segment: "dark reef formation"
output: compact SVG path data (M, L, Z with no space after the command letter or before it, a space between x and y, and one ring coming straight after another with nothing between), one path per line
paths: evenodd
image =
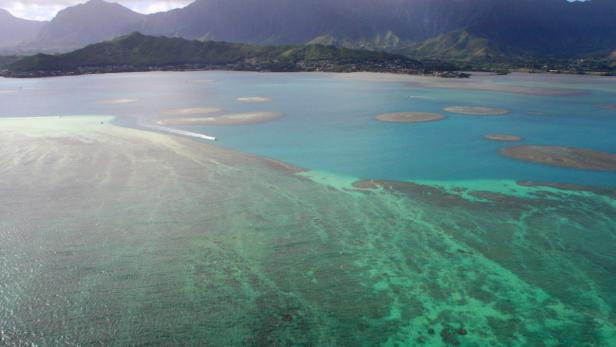
M604 171L616 171L616 154L596 151L588 149L553 146L546 146L526 145L506 148L501 151L502 154L515 159L523 160L547 165L571 168Z

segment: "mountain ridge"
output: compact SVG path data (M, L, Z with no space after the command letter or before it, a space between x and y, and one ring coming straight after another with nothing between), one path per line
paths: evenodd
M50 21L42 24L36 37L19 45L19 50L35 52L64 52L137 31L150 35L269 45L288 45L319 44L402 53L412 57L425 57L466 62L541 59L572 59L603 54L606 58L616 45L616 0L593 0L585 2L569 2L565 0L369 0L264 0L254 1L232 0L197 0L183 8L147 15L136 13L120 5L100 0L92 0L87 3L67 8Z
M45 23L45 22L36 21L19 18L14 16L8 11L0 8L0 49L10 48L19 44L22 42L33 39Z
M413 44L399 52L403 54L422 58L441 59L446 59L455 61L474 62L479 62L504 59L505 53L500 49L494 45L486 38L473 35L466 30L462 29L440 35L436 37L414 44Z
M178 38L147 36L137 32L111 40L95 44L72 52L58 55L39 54L18 60L5 66L2 75L8 77L42 77L98 73L163 70L206 70L213 69L255 71L316 71L339 72L364 71L416 73L424 73L427 67L418 61L399 55L383 52L350 49L319 45L295 46L265 46L249 44L190 40Z
M90 1L61 10L53 19L42 27L41 31L33 41L29 43L45 50L56 51L65 51L80 48L86 45L110 39L133 31L140 26L147 16L133 11L117 3L112 3L101 0L90 0Z

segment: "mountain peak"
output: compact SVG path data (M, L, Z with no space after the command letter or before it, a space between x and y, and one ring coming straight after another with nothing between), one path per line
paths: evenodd
M88 2L67 8L59 12L54 19L45 26L35 42L36 45L50 51L76 49L95 42L103 41L138 30L146 16L133 11L117 3L112 3L102 0L90 0Z
M137 40L141 40L147 37L147 36L137 31L131 33L113 38L111 41L116 42L122 41Z
M105 1L106 0L90 0L82 4L82 6L91 6L89 7L97 6L101 6L114 7L118 8L120 7L129 10L129 9L123 6L118 3Z
M420 49L425 54L439 53L446 58L491 58L502 53L548 56L579 56L592 52L611 52L616 45L616 0L594 0L583 2L569 2L565 0L296 0L196 0L186 7L149 15L137 13L111 0L91 0L82 4L64 9L42 29L36 40L30 40L27 45L38 51L54 52L71 50L138 31L150 35L249 43L280 45L313 43L380 50ZM2 35L2 25L13 20L0 19L0 38ZM4 34L8 41L15 34Z
M92 11L111 11L129 13L133 14L136 16L144 16L127 8L117 3L108 2L103 0L90 0L90 1L80 4L66 8L62 10L56 15L55 19L64 15L67 13L78 13L83 15L85 11L91 12ZM102 16L106 13L101 13Z
M14 16L7 10L0 8L0 19L4 20L11 19L18 19L18 18Z
M0 9L0 48L10 48L20 44L25 41L29 41L38 35L39 31L45 22L24 19L13 16L10 12L4 9Z

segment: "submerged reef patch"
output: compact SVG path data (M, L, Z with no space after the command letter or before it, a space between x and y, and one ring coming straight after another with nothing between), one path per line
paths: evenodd
M552 146L525 145L507 148L500 151L504 155L516 159L553 166L602 171L616 171L616 154L591 150L590 149L566 147Z
M613 198L587 193L518 187L503 192L452 188L445 185L387 181L356 181L354 190L338 189L292 174L299 169L287 164L184 138L109 125L110 117L51 117L44 119L5 119L0 122L0 154L5 159L0 199L3 209L2 262L8 264L3 273L0 320L4 322L2 340L5 345L42 344L132 344L136 341L158 345L267 346L453 346L517 346L528 345L613 346L616 333L612 320L616 297L613 290L615 207ZM66 219L66 210L81 211ZM50 314L41 315L37 307L45 307Z
M591 192L595 194L600 195L607 196L612 198L616 198L616 188L589 186L575 184L565 183L551 182L529 181L517 181L516 184L522 187L547 188L551 188L559 190L567 191L580 192Z

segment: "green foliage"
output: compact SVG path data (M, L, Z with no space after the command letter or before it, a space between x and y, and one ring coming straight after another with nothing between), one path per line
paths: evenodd
M294 62L302 61L309 62L322 61L326 60L335 62L341 64L346 64L384 61L400 59L406 61L413 61L409 58L383 52L344 48L339 48L332 46L328 46L317 44L310 45L292 48L282 53L281 58Z
M179 38L155 37L134 33L113 40L92 45L73 52L59 55L47 55L41 54L25 58L8 65L9 75L31 77L41 75L85 73L142 70L169 68L219 68L267 71L310 71L314 70L333 71L353 71L364 70L373 71L381 69L388 71L422 69L422 63L407 57L388 53L320 45L294 46L264 46L223 42L187 40Z
M1 68L10 64L20 59L20 57L16 56L0 56L0 68Z
M616 50L614 50L611 54L608 59L609 64L611 68L616 69Z
M502 51L490 43L488 39L472 35L463 29L438 36L419 43L413 44L401 51L403 53L410 56L438 59L442 59L452 61L462 61L466 62L477 61L502 60L505 55Z
M485 37L480 37L472 34L465 30L458 30L416 43L395 52L426 61L427 60L449 62L464 70L483 71L488 71L500 73L506 73L510 70L519 69L538 72L585 73L612 74L616 73L616 56L613 52L611 59L607 56L605 51L597 53L573 57L557 57L542 55L518 49L504 48L498 46Z
M193 41L175 38L145 36L136 32L113 40L92 45L70 53L54 56L41 54L25 58L9 66L12 71L53 70L67 70L80 68L113 65L129 65L137 67L178 65L185 64L227 64L237 62L248 57L266 58L270 55L277 55L276 48L208 41L209 42Z

